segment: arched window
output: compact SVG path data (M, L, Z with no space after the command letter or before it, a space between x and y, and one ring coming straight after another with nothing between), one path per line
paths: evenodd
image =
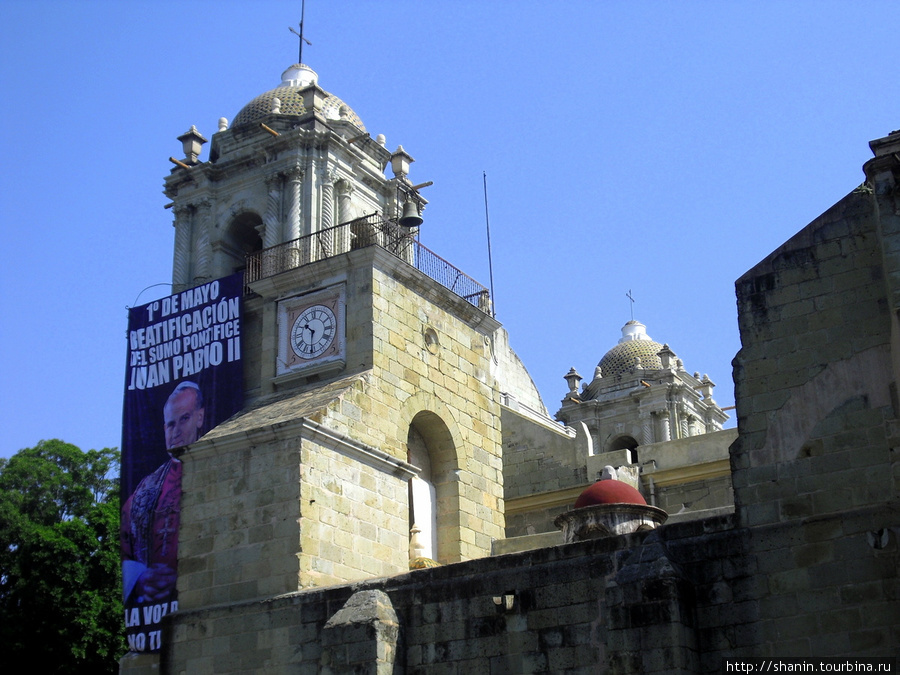
M609 444L607 451L628 450L629 463L633 464L638 462L638 454L637 450L638 446L638 442L630 435L622 435L613 439Z
M234 218L228 226L222 238L218 253L219 261L219 268L222 276L238 271L243 270L246 264L246 255L261 250L263 245L261 233L263 221L260 216L252 212L244 212Z
M459 504L459 467L456 448L449 430L441 418L433 412L423 411L415 415L409 428L407 443L409 461L421 470L418 476L410 481L410 530L415 526L420 530L419 538L426 550L430 550L432 555L422 554L442 563L455 562L461 559L461 540Z
M418 540L421 550L416 553L410 551L410 557L421 556L433 559L437 559L437 496L431 473L431 462L425 440L415 427L411 426L408 435L408 461L420 469L420 473L409 481L409 523L410 533L416 527L419 533Z

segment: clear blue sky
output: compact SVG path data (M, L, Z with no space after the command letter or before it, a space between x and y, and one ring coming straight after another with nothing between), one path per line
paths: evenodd
M892 1L692 2L407 1L309 0L304 60L319 73L321 86L351 104L373 135L385 133L390 150L401 144L415 159L411 180L429 181L422 242L481 282L488 282L481 172L488 176L497 313L552 413L567 388L562 376L573 366L588 377L630 317L629 288L636 299L634 313L655 340L668 343L690 370L710 374L720 406L734 404L730 362L739 348L733 281L862 181L869 141L900 127L900 84L897 53L900 3ZM170 2L6 0L0 9L0 150L0 220L4 240L0 326L2 457L54 436L86 448L119 445L127 308L166 294L171 272L173 229L161 190L170 155L182 154L176 138L193 124L210 138L221 115L231 119L251 98L277 85L282 71L297 59L297 40L287 28L300 22L300 2Z

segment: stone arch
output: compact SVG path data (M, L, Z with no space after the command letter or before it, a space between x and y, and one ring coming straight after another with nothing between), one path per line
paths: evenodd
M432 532L427 529L432 527L437 550L432 551L434 559L442 563L462 561L462 523L460 503L463 488L462 477L468 466L468 458L460 431L449 409L433 396L418 394L407 400L402 409L400 420L405 425L408 456L414 465L416 457L424 453L428 460L427 475L424 466L421 480L428 483L433 500L429 523L415 523L430 539ZM414 495L415 484L411 483L410 498L421 500L426 493L422 488ZM416 502L410 501L411 514L415 511ZM429 511L428 507L423 508L420 500L420 513Z
M621 450L627 450L629 455L630 463L636 463L638 460L638 450L639 443L634 437L628 434L620 434L612 438L608 443L606 451L609 452Z
M219 243L219 249L218 253L220 273L222 276L245 269L247 254L259 251L264 247L261 233L263 229L263 220L258 214L252 211L244 211L234 216L225 228Z

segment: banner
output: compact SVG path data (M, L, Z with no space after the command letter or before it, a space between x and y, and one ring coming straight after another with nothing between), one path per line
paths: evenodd
M243 408L241 349L243 274L238 273L167 297L130 310L124 404L121 479L121 541L126 633L130 652L160 651L162 617L177 610L176 586L182 467L172 451L190 444Z

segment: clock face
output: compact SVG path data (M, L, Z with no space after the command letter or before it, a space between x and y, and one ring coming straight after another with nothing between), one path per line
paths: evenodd
M325 305L317 304L308 307L295 319L290 331L290 345L294 353L302 359L313 359L324 353L334 341L337 333L337 319L332 309Z
M336 285L303 295L286 298L278 302L278 342L276 358L276 378L287 378L284 383L295 377L308 377L315 374L331 372L342 369L345 364L345 325L346 320L345 293L343 284Z

